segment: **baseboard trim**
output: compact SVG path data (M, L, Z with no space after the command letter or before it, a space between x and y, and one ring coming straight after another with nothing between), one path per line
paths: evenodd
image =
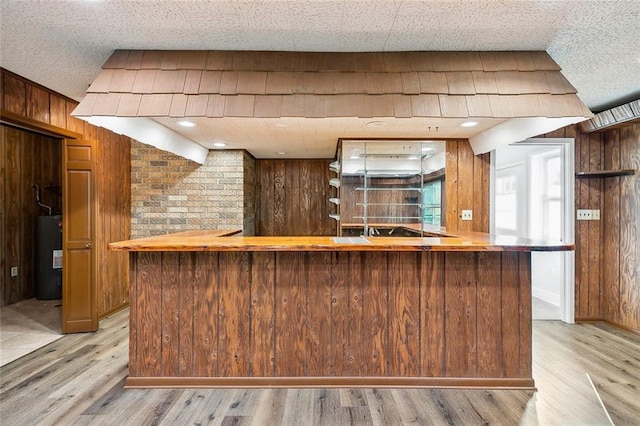
M125 384L125 388L375 388L459 388L482 389L536 390L533 378L457 378L435 377L296 377L128 377Z
M603 323L617 329L634 335L640 337L640 331L618 323L606 319L600 318L576 318L575 321L577 323L586 323L584 324L593 323Z

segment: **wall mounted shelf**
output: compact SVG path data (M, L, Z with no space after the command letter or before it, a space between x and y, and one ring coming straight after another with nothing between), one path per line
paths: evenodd
M577 172L576 174L576 178L601 178L614 177L634 175L637 171L634 169L623 169L621 170L603 170L599 171Z

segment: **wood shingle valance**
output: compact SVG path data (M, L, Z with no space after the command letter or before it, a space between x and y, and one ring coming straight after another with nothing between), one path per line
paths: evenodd
M484 117L490 118L591 116L591 112L579 99L574 88L562 75L558 66L546 52L534 51L502 52L414 52L346 53L213 51L159 51L119 50L114 52L87 91L87 95L72 115L81 116L158 117L307 117L312 118L335 117L418 117L451 118Z

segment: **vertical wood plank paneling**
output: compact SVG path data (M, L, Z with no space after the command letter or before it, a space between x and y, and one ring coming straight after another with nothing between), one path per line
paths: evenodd
M381 252L363 252L365 266L361 292L362 296L363 322L362 362L363 366L362 374L366 376L383 376L387 374L389 358L388 311L388 297L387 253Z
M274 309L275 303L275 263L276 253L254 252L251 256L251 323L249 344L250 358L250 376L273 376L275 372L275 313Z
M504 252L502 255L501 275L502 283L502 308L501 312L502 316L502 357L505 367L504 371L505 377L516 377L520 372L519 356L520 334L520 329L518 323L513 319L519 317L520 292L519 279L519 262L518 253L514 252Z
M179 281L180 252L162 252L161 291L161 331L162 335L161 346L161 371L163 376L168 377L177 376L179 372L180 323L179 318L179 313L182 308L179 304L179 285L183 285Z
M476 310L476 279L477 253L455 253L447 252L445 256L446 268L446 281L445 296L447 309L445 318L446 354L446 375L474 377L477 371Z
M620 187L622 178L618 177L605 178L601 219L603 219L603 265L603 279L602 286L603 290L602 309L602 314L604 318L616 323L620 322L619 312L620 294L620 230L621 226L620 219ZM619 130L615 130L606 133L604 137L604 168L608 170L617 170L621 168Z
M388 363L389 367L387 374L393 376L415 376L420 375L420 348L422 344L419 331L420 323L420 253L388 252L389 308L389 338L388 345L390 349Z
M474 210L474 186L482 182L482 176L477 176L477 179L474 179L474 157L472 149L467 141L458 141L458 171L457 176L458 180L457 191L458 206L459 212L458 231L472 231L474 226L474 221L462 221L460 217L462 210ZM481 211L476 211L475 214L481 214Z
M273 203L268 205L272 206L272 218L270 221L267 217L267 222L273 222L272 229L273 234L261 234L264 235L288 235L284 232L287 225L287 219L285 211L285 200L287 199L285 191L285 162L276 161L274 165L273 178L274 183L273 188L274 192L273 197ZM258 178L262 179L262 175Z
M445 191L446 195L445 200L445 223L446 227L449 232L454 232L458 231L458 216L460 215L458 203L458 184L459 180L458 175L459 171L458 164L458 141L454 140L446 140L446 168Z
M640 245L637 241L640 241L640 123L620 129L621 166L625 168L637 169L636 175L621 178L620 221L620 301L619 312L621 324L634 330L640 330Z
M26 90L26 117L46 123L50 123L50 115L49 92L33 85L27 85Z
M518 353L520 368L519 373L522 378L532 377L532 323L531 319L532 315L531 274L531 252L517 252L519 265L518 269L519 301L518 316L516 320L520 327L519 336L519 349Z
M3 88L2 99L2 107L8 111L19 115L26 116L26 105L27 101L26 92L26 85L25 81L2 72L2 84Z
M138 354L138 339L141 337L138 332L138 327L142 325L139 321L139 306L142 301L139 296L138 291L138 282L139 276L138 274L139 252L129 252L130 267L129 296L131 303L130 302L129 316L129 375L134 376L140 376Z
M588 237L589 221L576 221L576 284L575 313L575 318L588 318L589 289L589 241ZM575 157L581 162L576 165L576 171L589 171L589 139L588 135L580 135L578 145L580 149L580 154ZM577 208L582 209L589 209L588 202L589 184L587 180L579 179L576 182L576 188Z
M494 331L502 329L502 278L500 273L502 254L497 252L480 252L478 258L477 318L478 354L478 377L504 377L503 347L502 348L503 335Z
M0 208L0 249L4 253L6 253L6 241L5 234L6 212L5 203L6 195L5 191L6 183L5 184L6 168L5 154L6 150L6 139L5 126L0 126ZM0 306L3 306L5 301L5 294L7 287L7 272L11 269L7 266L5 257L3 254L0 258Z
M191 252L181 252L179 255L179 275L178 280L179 284L178 293L178 328L179 332L178 351L178 376L193 376L194 367L193 358L193 352L194 330L195 326L194 321L194 284L197 278L195 277L196 267L194 260L196 254Z
M138 252L133 255L131 293L131 377L308 377L334 376L377 377L428 377L531 378L531 331L530 254L514 252L274 252L182 252ZM505 297L500 297L500 289L505 289Z
M333 347L332 340L332 305L331 301L332 289L331 252L309 252L307 256L309 278L306 323L306 328L308 332L308 359L307 376L319 376L328 375L332 368L332 356L331 352Z
M0 245L3 251L2 292L0 299L0 307L33 297L35 293L34 249L35 245L35 220L38 215L47 215L48 211L38 207L35 201L35 193L31 185L36 184L40 186L42 203L51 206L54 214L60 213L61 199L54 189L61 185L60 159L61 153L61 144L59 140L8 126L1 125L2 149L2 184L0 191L2 202ZM11 277L9 269L14 266L18 266L18 277Z
M433 252L421 253L420 277L421 281L420 302L420 312L421 316L420 323L421 330L420 341L420 353L422 376L435 377L444 376L445 370L445 282L445 253Z
M219 304L218 326L219 334L219 376L226 377L248 376L249 372L249 302L249 252L222 252L219 256L220 293L218 298Z
M341 325L349 323L349 285L350 281L349 274L349 261L350 253L346 252L333 252L331 260L332 281L331 294L331 324L330 326L332 343L331 348L332 357L330 361L330 372L337 376L344 376L351 375L351 366L353 362L353 357L350 353L352 349L349 339L347 328Z
M336 235L336 222L328 216L335 208L328 200L329 160L256 160L256 167L257 197L260 201L258 208L256 228L257 235L267 236L278 235Z
M297 198L299 202L298 213L299 222L297 227L301 232L295 234L297 235L313 235L314 231L313 230L316 224L313 224L310 219L311 209L312 204L311 199L313 195L311 191L311 178L310 162L306 161L295 162L299 165L299 179L297 188L298 194ZM289 204L293 204L293 200L289 199ZM288 193L293 197L294 192ZM307 214L302 213L307 211Z
M588 228L588 280L589 291L588 302L588 312L586 313L589 318L597 318L601 317L601 312L600 307L602 274L601 271L602 251L601 238L602 220L598 221L588 221ZM602 134L589 134L589 170L602 170ZM601 198L603 183L603 179L588 179L589 186L588 205L588 209L598 209L602 211Z
M473 204L473 231L480 232L489 232L489 217L490 208L489 197L490 175L490 153L486 153L475 156L473 162L474 166L473 183L474 190L473 195L474 199Z
M364 252L353 252L349 254L349 263L348 267L349 279L348 289L349 293L348 318L349 327L348 332L347 366L347 374L358 376L366 374L364 366L367 355L365 347L369 338L365 334L365 325L368 324L369 318L364 316L364 303L363 299L370 284L365 281L365 271L367 267L367 259Z
M137 351L136 357L139 361L138 370L139 376L144 377L158 376L162 374L161 356L162 340L162 325L161 312L157 309L161 296L162 268L157 268L161 263L162 252L139 252L138 257L138 270L137 293L138 302L136 319L139 323L138 328Z
M22 133L18 130L2 125L5 142L5 148L4 155L6 171L3 184L5 211L4 233L5 239L3 246L4 254L8 268L1 272L4 276L3 305L21 301L23 285L20 273L17 277L11 277L9 268L19 265L22 242L20 237L22 205L21 196L24 191L20 191L20 185L22 169Z
M50 124L58 127L66 129L67 127L66 100L60 96L52 95L50 97Z
M304 315L306 311L306 286L307 272L305 266L305 252L284 252L278 254L276 261L276 282L280 285L276 286L276 310L279 314L276 318L276 355L276 376L301 376L305 374L307 361L307 339L304 321Z
M284 211L286 224L281 235L297 235L296 230L303 230L302 225L302 216L300 200L305 196L300 193L300 162L294 161L285 161L285 181L284 183L285 197Z
M212 377L218 375L218 309L219 279L216 273L219 269L217 252L204 252L200 253L193 253L190 260L192 264L189 269L193 271L194 301L194 314L193 319L194 327L193 350L194 364L194 376Z
M82 121L69 116L78 103L5 70L1 70L2 86L2 106L10 112L82 134L85 139L98 139L97 145L101 152L96 170L98 202L97 233L95 244L99 268L97 276L98 304L98 316L102 317L126 305L128 301L128 256L124 253L110 253L107 248L108 242L128 239L130 223L130 141L127 137L117 136L105 130L100 131ZM43 202L53 206L57 212L61 207L61 198L44 189L46 185L61 186L61 142L53 138L38 136L29 132L24 133L30 137L40 138L41 143L36 143L35 148L28 150L33 160L28 168L22 166L20 170L31 170L30 177L21 177L23 182L40 184L43 189ZM32 266L20 267L19 277L25 279L26 283L17 294L32 298L34 290ZM20 191L24 206L33 207L33 191L20 185ZM26 265L33 265L31 251L23 253L21 261ZM20 213L27 223L33 222L34 211L24 211ZM31 235L31 225L24 225L20 235ZM3 296L0 305L19 301L20 297L9 302ZM3 217L9 220L5 205ZM117 139L123 143L112 143ZM0 246L5 247L4 238ZM30 182L35 179L42 182ZM22 244L25 250L30 248Z

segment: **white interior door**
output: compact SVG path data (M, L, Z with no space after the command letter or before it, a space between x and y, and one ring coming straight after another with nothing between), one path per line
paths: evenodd
M515 235L528 238L567 242L574 242L574 195L573 139L530 139L495 151L492 163L493 168L491 186L492 190L491 231L498 234ZM532 252L532 273L533 319L558 319L567 322L574 322L574 273L573 252Z

